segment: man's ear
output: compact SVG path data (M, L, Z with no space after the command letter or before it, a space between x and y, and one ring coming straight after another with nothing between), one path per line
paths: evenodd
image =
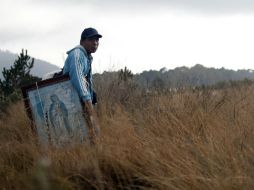
M84 45L85 39L80 39L80 45Z

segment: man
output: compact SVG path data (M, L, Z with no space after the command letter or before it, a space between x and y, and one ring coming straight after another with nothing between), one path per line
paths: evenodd
M92 84L92 77L91 64L93 59L91 55L93 53L95 53L99 45L99 39L103 36L98 33L96 29L92 28L85 28L81 35L80 44L79 45L67 52L68 56L65 62L63 73L65 74L69 74L72 83L74 87L77 91L81 100L83 108L85 112L85 117L87 121L89 130L89 136L92 144L96 144L96 136L95 132L96 122L96 116L95 112L93 108L92 102L94 95Z

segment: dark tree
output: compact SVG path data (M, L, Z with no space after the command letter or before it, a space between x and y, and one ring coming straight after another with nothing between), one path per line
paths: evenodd
M39 78L31 75L30 72L32 68L34 65L34 58L32 58L27 54L27 50L24 52L23 48L22 51L12 66L8 69L4 68L2 73L3 75L3 80L0 79L0 97L1 95L0 103L1 107L0 111L3 111L4 107L7 107L2 105L7 105L8 103L18 101L21 97L21 92L20 88L23 86L31 84L42 79Z
M125 67L124 70L122 68L119 73L119 79L122 81L126 81L124 82L128 81L128 80L133 78L133 72L132 74L131 70L127 69L127 67Z

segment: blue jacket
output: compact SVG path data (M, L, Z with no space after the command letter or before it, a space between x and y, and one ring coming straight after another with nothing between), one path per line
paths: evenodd
M65 62L65 63L63 71L64 74L69 74L71 82L78 93L80 98L83 102L92 99L92 92L93 94L92 85L92 77L91 64L93 59L91 55L88 55L85 49L85 48L80 45L79 45L67 52L68 56Z

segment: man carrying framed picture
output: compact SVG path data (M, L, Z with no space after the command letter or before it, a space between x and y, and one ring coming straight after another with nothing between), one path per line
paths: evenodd
M93 58L91 54L96 52L99 45L99 40L102 36L96 29L92 28L85 28L81 35L80 44L67 52L68 56L65 61L65 64L63 70L63 74L68 74L72 83L74 87L77 91L83 106L84 114L87 122L89 133L90 140L92 144L96 144L96 129L98 132L99 128L97 122L97 117L92 105L96 103L96 95L93 90L92 81L92 70L91 66Z

